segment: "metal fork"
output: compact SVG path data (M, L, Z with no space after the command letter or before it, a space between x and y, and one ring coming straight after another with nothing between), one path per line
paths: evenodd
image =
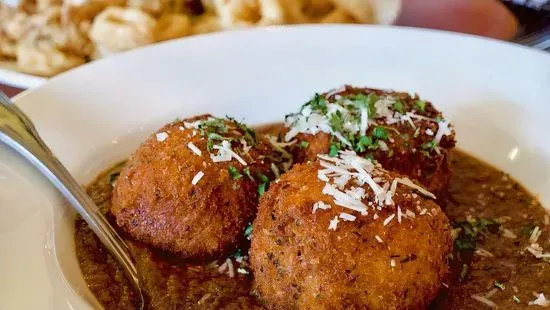
M53 184L91 228L109 252L123 268L128 279L134 287L138 295L139 309L145 309L145 302L134 262L129 253L129 249L124 241L106 219L92 200L80 185L54 155L40 137L32 121L0 91L0 142L12 149L31 164Z

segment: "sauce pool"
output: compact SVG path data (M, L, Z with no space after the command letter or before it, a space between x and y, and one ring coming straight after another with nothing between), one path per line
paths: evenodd
M523 309L541 293L550 294L550 264L541 258L537 258L527 249L532 243L537 231L542 231L535 241L543 248L550 248L548 216L538 201L508 175L467 154L456 150L452 152L451 168L453 175L449 189L449 196L445 210L456 229L455 251L450 259L452 272L448 283L443 283L439 297L432 304L431 309L479 309L497 306L501 309ZM246 267L246 249L227 259L193 264L180 261L167 254L150 249L138 242L127 240L136 263L150 309L259 309L264 308L251 293L253 276ZM78 218L75 223L75 236L76 252L84 278L100 303L107 309L136 309L136 300L133 291L122 270L110 256L84 221ZM124 164L120 164L102 174L86 189L103 213L109 217L112 187ZM265 126L262 131L275 132L278 126ZM229 263L235 272L233 278L227 273Z

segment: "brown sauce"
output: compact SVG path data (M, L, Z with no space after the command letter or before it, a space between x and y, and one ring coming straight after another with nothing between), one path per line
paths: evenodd
M464 227L455 246L462 248L453 254L451 279L443 285L440 295L430 308L437 309L481 309L489 307L471 297L475 295L488 298L502 309L523 309L532 301L536 299L533 293L550 293L550 264L526 251L534 226L543 229L537 243L545 249L550 248L548 217L538 201L516 182L504 173L460 151L454 151L451 165L453 173L446 210L449 217L458 227ZM151 309L258 309L262 307L250 293L251 289L252 275L235 272L235 278L218 271L220 263L189 264L180 262L162 253L155 252L136 242L128 241L140 275ZM97 238L81 219L77 219L75 237L77 254L83 275L94 295L108 309L135 309L135 300L131 286L124 277L122 270L106 252ZM107 214L111 202L112 183L123 165L119 165L100 175L88 188L88 192L103 212ZM469 228L480 229L476 234L475 254L472 246L471 233L463 234ZM464 222L468 218L470 224Z

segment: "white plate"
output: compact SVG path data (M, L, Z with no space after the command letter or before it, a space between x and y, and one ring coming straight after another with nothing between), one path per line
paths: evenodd
M209 35L166 43L98 61L55 78L45 85L17 97L17 103L36 123L39 131L60 159L83 184L91 181L96 174L129 154L148 133L174 118L208 112L218 115L229 114L253 123L279 121L287 113L294 111L315 92L339 86L344 83L417 92L430 99L455 122L458 133L459 146L509 172L539 196L544 206L550 206L550 120L550 54L504 43L467 36L430 31L384 27L339 26L274 28ZM72 213L62 207L62 202L51 188L29 168L3 149L0 153L0 273L0 309L85 309L93 300L80 277L73 249L72 228Z

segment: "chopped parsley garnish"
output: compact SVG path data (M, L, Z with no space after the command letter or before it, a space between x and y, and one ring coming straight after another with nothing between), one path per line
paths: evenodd
M388 138L388 131L386 128L378 126L379 127L375 127L373 131L373 137L383 140L389 139Z
M460 230L458 235L454 241L454 245L455 249L460 250L475 250L477 241L480 232L487 231L491 233L498 233L500 229L501 224L491 219L485 218L475 218L468 221L465 221L454 223L453 228L459 228Z
M309 142L305 141L301 141L299 145L300 148L305 149L309 147Z
M267 183L261 183L258 187L258 195L262 197L265 192Z
M515 295L514 294L512 298L513 300L513 301L517 303L518 304L522 301Z
M261 182L258 186L258 194L260 197L265 193L267 186L268 182L269 184L269 179L263 174L258 174L258 176Z
M228 171L232 179L235 180L241 179L243 176L239 171L238 169L233 166L229 166L228 169Z
M338 153L341 149L341 144L339 143L332 143L330 146L329 151L329 155L330 157L334 157L338 155Z
M255 145L256 143L256 133L245 124L241 122L240 122L233 118L228 116L226 116L227 119L234 123L236 127L240 129L240 130L243 134L246 141L251 145Z
M355 150L358 152L365 152L369 147L373 146L373 142L371 138L367 136L361 136L359 139L359 140L356 145Z
M243 257L242 253L242 249L238 248L235 253L231 255L232 257L237 258ZM246 229L245 231L245 237L246 235ZM250 223L249 225L251 225ZM247 228L248 230L248 227Z
M392 106L394 110L402 114L405 114L404 109L403 103L399 100L398 100L394 102L393 106Z
M416 101L415 104L419 111L424 112L425 112L426 102L424 100L420 100L420 99Z
M329 119L329 123L331 127L335 132L339 132L343 131L344 123L345 125L345 120L341 112L339 111L334 112L336 113L331 114Z
M320 111L322 114L326 114L328 111L327 105L327 101L324 97L317 93L316 93L313 99L306 103L302 106L302 111L306 106L310 106L312 110L316 111Z
M436 116L434 120L439 123L439 122L443 121L443 118L439 115L437 116Z
M369 160L374 162L375 160L374 156L372 155L374 154L369 154L364 157Z
M244 236L249 240L251 239L251 237L253 230L253 224L251 223L249 223L244 232Z
M427 150L431 150L435 149L435 148L437 145L434 140L427 142L422 145L422 149Z
M494 283L494 285L495 287L500 289L501 290L505 290L505 286L504 284L500 282L495 280Z

